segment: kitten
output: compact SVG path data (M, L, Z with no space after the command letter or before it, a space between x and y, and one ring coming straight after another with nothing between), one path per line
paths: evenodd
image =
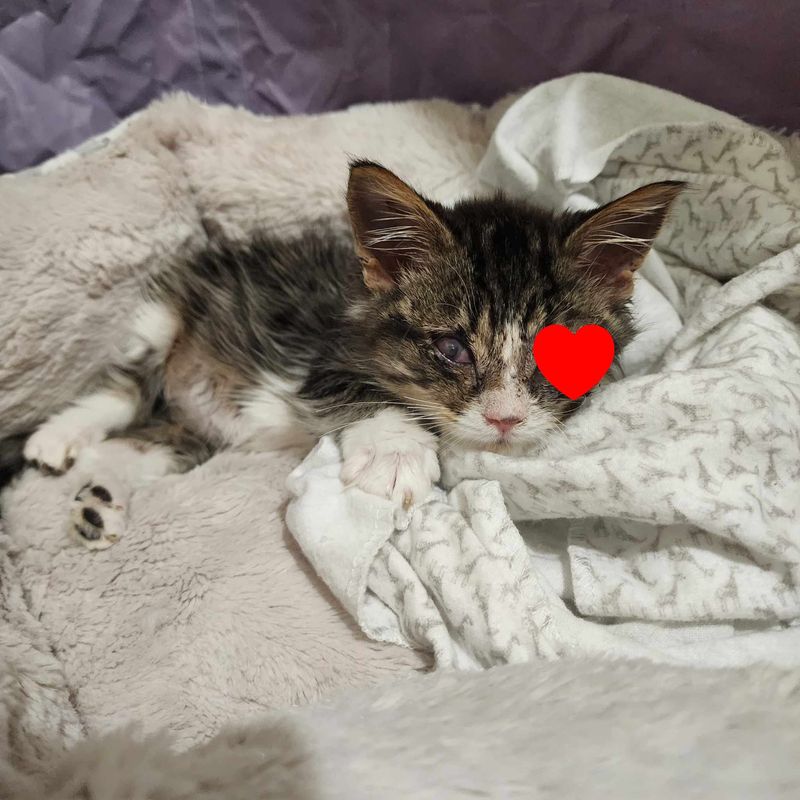
M261 235L244 244L216 241L197 256L173 265L151 283L120 356L98 383L98 388L46 422L25 444L25 458L47 471L62 472L75 464L86 480L73 505L70 531L89 548L107 547L124 528L124 506L132 489L169 472L183 471L221 447L269 449L307 443L328 432L336 433L342 449L342 481L407 506L423 499L439 477L438 442L512 452L534 446L579 406L546 382L536 368L531 349L534 336L545 325L559 323L574 329L594 322L610 331L618 354L636 333L629 307L635 270L640 266L683 184L672 182L650 184L594 211L555 214L505 196L461 201L450 208L426 199L391 172L374 163L359 161L352 164L346 199L355 243L326 230L311 231L290 242Z

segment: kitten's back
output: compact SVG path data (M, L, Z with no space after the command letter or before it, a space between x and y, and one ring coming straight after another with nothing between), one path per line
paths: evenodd
M155 280L152 289L157 299L170 305L179 316L183 333L196 347L229 366L247 380L257 380L264 372L287 378L299 378L305 373L324 339L344 312L348 296L359 289L360 271L352 245L345 234L325 226L288 241L260 232L244 243L218 238L197 255L177 264Z

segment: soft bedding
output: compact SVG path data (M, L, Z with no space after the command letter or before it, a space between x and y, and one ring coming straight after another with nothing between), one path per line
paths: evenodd
M6 742L32 762L82 738L136 720L149 732L166 726L181 748L210 737L224 724L268 709L313 701L335 689L403 677L430 664L476 667L569 655L617 655L702 664L797 663L798 427L800 333L791 316L797 307L798 184L787 141L668 94L604 76L573 76L487 110L441 102L358 107L330 116L267 120L177 96L152 106L111 133L36 170L0 179L0 265L4 291L0 311L0 433L23 433L81 390L104 359L144 276L162 268L170 256L201 245L210 229L241 238L260 225L284 233L344 214L343 190L349 154L379 159L436 200L501 187L552 203L598 203L648 180L679 175L699 187L687 195L637 290L637 313L651 316L623 379L603 387L546 453L515 461L487 454L444 458L446 486L408 517L363 494L341 492L336 448L327 439L301 463L303 454L221 454L193 472L169 478L134 495L125 539L105 552L90 554L70 544L63 530L73 479L26 472L2 495L0 653Z
M225 800L463 800L467 798L589 798L599 800L653 800L795 800L800 789L800 770L796 757L800 740L800 694L797 674L776 668L707 671L632 662L576 661L500 667L480 674L445 670L392 685L349 691L329 702L269 715L230 727L207 742L178 753L169 735L142 737L126 729L89 740L47 766L42 775L0 770L0 791L5 800Z

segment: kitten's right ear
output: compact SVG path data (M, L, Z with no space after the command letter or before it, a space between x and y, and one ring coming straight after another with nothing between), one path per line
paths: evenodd
M426 260L428 253L439 248L451 240L452 236L432 204L390 171L372 162L360 161L351 164L347 193L347 203L358 255L362 263L365 285L375 291L385 291L396 286L401 271L412 268Z

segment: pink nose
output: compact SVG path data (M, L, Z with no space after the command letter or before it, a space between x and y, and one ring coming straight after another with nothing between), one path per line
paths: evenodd
M498 419L485 415L484 418L489 425L493 426L502 434L506 434L518 425L525 421L523 418L513 417Z

